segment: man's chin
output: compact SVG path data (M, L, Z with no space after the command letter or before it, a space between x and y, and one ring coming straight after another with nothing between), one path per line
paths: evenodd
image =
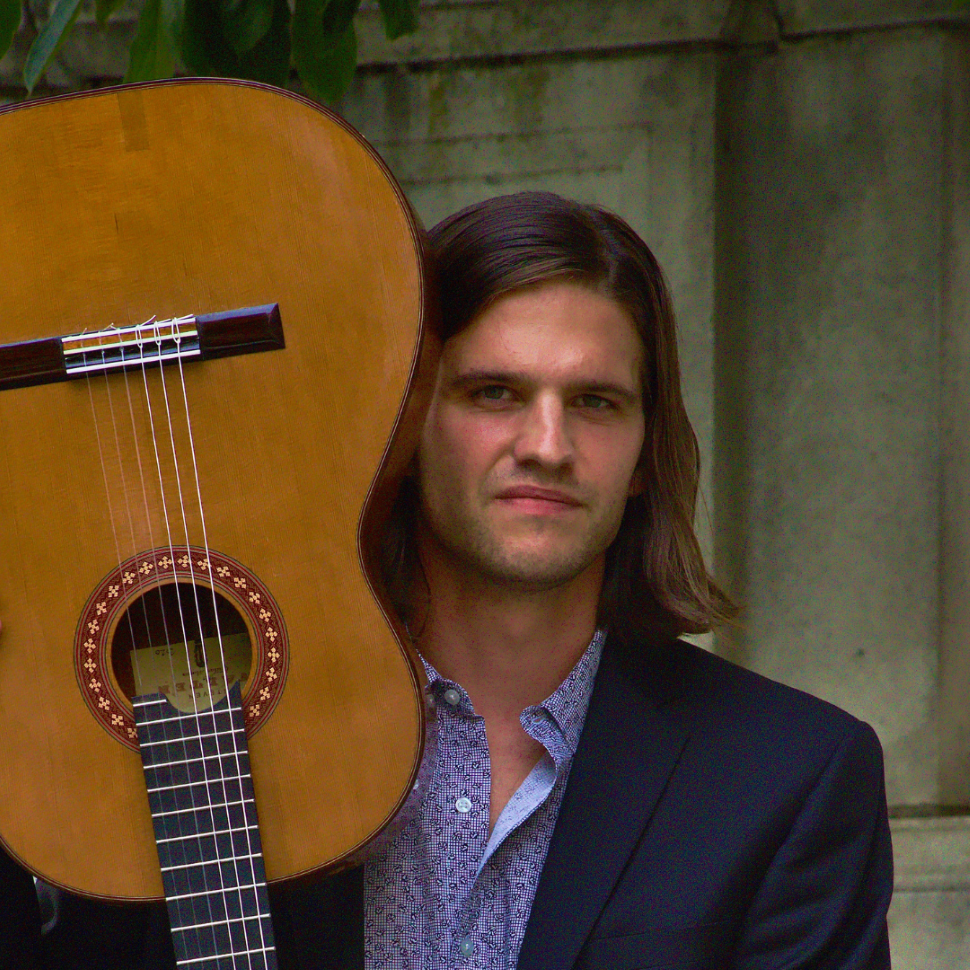
M493 561L485 571L491 581L497 585L503 585L524 593L540 593L566 586L573 582L594 566L596 560L584 556L571 559L556 558L522 557L512 558L501 561Z

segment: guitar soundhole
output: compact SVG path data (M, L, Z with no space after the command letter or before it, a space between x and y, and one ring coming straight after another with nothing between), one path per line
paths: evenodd
M130 602L115 628L110 648L112 668L119 687L128 699L161 692L176 709L184 711L206 710L223 698L236 682L246 683L252 664L252 644L245 621L233 604L217 592L200 584L177 582L155 587Z
M75 635L74 658L78 686L89 711L107 732L133 751L139 747L131 701L132 697L162 691L175 705L197 710L200 699L214 704L235 681L241 682L245 731L249 738L270 718L283 692L289 667L288 635L280 606L262 580L239 561L210 548L172 545L140 552L122 562L102 579L82 610Z

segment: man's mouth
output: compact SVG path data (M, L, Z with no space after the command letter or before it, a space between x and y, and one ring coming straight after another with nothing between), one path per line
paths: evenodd
M515 485L502 490L496 497L500 501L508 503L514 507L526 511L548 512L553 511L563 511L581 506L582 502L572 494L562 490L530 485Z

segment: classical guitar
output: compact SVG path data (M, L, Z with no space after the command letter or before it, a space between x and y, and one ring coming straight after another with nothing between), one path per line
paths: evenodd
M427 327L421 232L403 196L374 152L342 120L299 97L250 83L180 80L93 92L0 111L0 618L0 840L12 855L41 878L76 892L114 900L167 898L180 966L236 966L224 954L248 954L246 966L274 966L264 883L339 865L383 830L408 798L422 758L424 730L419 676L378 575L382 530L415 443L437 352Z

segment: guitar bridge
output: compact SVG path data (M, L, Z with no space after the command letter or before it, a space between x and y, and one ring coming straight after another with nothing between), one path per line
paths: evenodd
M285 344L278 303L210 314L184 316L161 321L154 318L142 324L125 327L109 327L102 330L0 345L0 391L80 378L86 375L153 366L169 362L203 360L285 348Z
M162 321L151 320L143 324L126 328L110 328L100 331L66 336L61 338L65 367L68 376L105 372L137 366L158 364L171 360L187 360L201 356L198 326L194 315Z

